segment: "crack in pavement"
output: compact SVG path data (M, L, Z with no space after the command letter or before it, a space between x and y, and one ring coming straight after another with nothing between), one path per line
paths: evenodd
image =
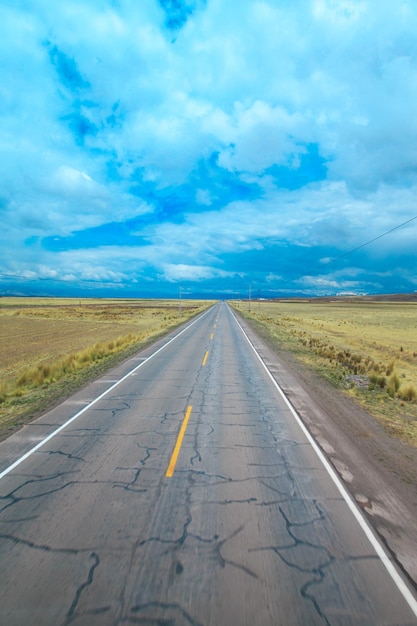
M134 488L134 486L138 481L140 477L141 473L145 466L147 461L151 456L151 451L157 451L157 448L149 446L143 446L139 444L136 444L138 448L141 448L145 450L145 456L141 459L138 460L142 467L116 467L115 470L124 471L133 471L134 475L131 481L123 483L121 482L116 482L113 484L113 488L121 488L127 491L138 493L144 493L149 490L146 488Z
M39 518L39 515L32 515L34 516L30 516L19 518L10 519L2 520L1 519L0 524L13 524L33 521Z
M96 552L92 552L89 557L93 559L93 563L90 568L88 573L87 580L80 585L76 591L75 595L67 614L67 619L66 623L69 624L76 610L82 594L92 583L94 578L94 574L96 569L100 564L100 560Z
M22 545L29 548L46 552L57 553L70 554L77 555L85 551L73 548L52 548L51 546L42 544L37 544L29 540L18 537L17 536L3 533L0 533L0 539L7 541L11 541L15 545Z
M192 517L190 511L190 504L188 500L185 505L186 512L181 535L174 539L164 539L158 536L152 536L145 539L137 540L132 544L130 552L130 560L125 577L125 582L131 576L133 568L137 566L136 559L137 551L144 546L156 542L173 547L175 554L175 549L183 545L188 535L188 528L192 521ZM159 419L161 425L165 425L170 422L175 422L177 426L178 422L183 420L183 411L168 412L164 413ZM126 621L126 608L130 602L126 596L126 583L122 587L120 598L121 614L124 616L121 621ZM141 461L142 467L134 468L135 474L130 486L139 479L142 470L150 456L150 451L156 448L147 447L145 456ZM171 438L177 433L177 428L175 432L159 432L153 428L151 432L166 439ZM185 399L187 405L194 392L195 380ZM159 603L152 604L146 602L146 607L152 606L159 606ZM162 477L157 490L159 492L163 483L163 477ZM152 528L155 523L149 520L149 524ZM183 567L176 567L176 574ZM137 612L142 610L136 605ZM182 611L184 610L178 605L175 605ZM175 476L171 479L175 482ZM180 559L176 559L177 565ZM161 623L159 619L156 623ZM158 401L162 400L159 396ZM177 477L179 472L176 472Z
M221 506L231 504L241 504L257 502L257 498L253 497L247 497L249 498L241 499L235 499L215 500L209 501L211 500L204 500L204 504L209 505L219 505ZM194 504L198 504L198 502L194 500Z
M193 521L192 508L192 494L194 489L199 487L204 477L204 484L228 484L232 482L230 478L224 476L214 475L194 470L188 470L176 473L178 484L182 484L184 488L182 500L182 507L184 511L178 521L182 518L182 531L172 538L167 538L158 533L146 538L141 539L137 544L137 549L155 543L165 547L162 552L158 554L158 559L168 557L171 564L168 571L167 584L170 588L179 575L183 575L184 569L181 556L177 554L188 544L188 549L193 550L191 541L208 545L212 560L222 568L230 567L238 570L253 579L258 580L258 574L245 565L225 556L224 549L226 544L243 531L245 526L241 525L229 535L223 538L216 534L208 538L191 532L190 528ZM130 609L130 613L144 613L151 607L157 611L162 610L162 616L147 614L143 616L144 623L150 624L154 622L160 624L176 623L175 618L170 622L165 620L167 609L175 607L175 610L179 611L183 619L189 619L191 624L195 623L180 603L162 603L158 601L147 601L146 591L142 591L144 597L142 602L137 603ZM140 561L139 571L146 566L146 562L153 557L153 552L146 551ZM130 618L123 611L123 621L128 623ZM137 580L142 580L140 575ZM122 602L125 607L126 602Z
M131 409L131 405L127 402L123 401L120 406L116 406L112 408L106 407L100 408L100 406L94 408L99 413L110 413L113 419L115 419L118 413L127 411ZM115 402L120 401L119 397L113 397L108 398L109 402Z
M185 474L189 474L195 477L202 477L212 479L212 478L217 479L216 482L210 483L212 487L213 486L224 483L233 482L233 480L229 475L219 474L215 474L202 470L198 470L193 469L189 470L177 470L176 473L178 475ZM193 486L198 486L195 482ZM200 484L206 484L205 482Z
M15 489L5 496L0 496L0 500L10 500L6 505L0 508L0 513L2 513L11 507L25 501L29 501L41 498L64 490L69 487L77 485L107 485L112 488L116 487L127 488L129 484L120 484L116 483L112 480L75 480L69 481L58 487L40 493L27 496L16 497L15 493L24 487L31 483L43 482L45 480L51 480L51 476L47 478L41 478L34 480L29 480L15 488ZM136 493L146 492L148 490L146 489L141 490L127 489ZM70 472L64 472L63 475L67 473L72 473Z
M131 607L131 613L141 613L150 609L161 610L164 612L170 611L174 612L174 616L173 619L169 619L161 618L156 615L142 616L136 620L128 617L128 618L123 619L124 623L138 623L151 625L153 623L157 626L174 626L176 622L175 612L176 613L183 617L190 626L205 626L200 622L196 621L179 603L170 603L158 602L148 602Z
M286 566L304 574L311 574L312 578L306 581L300 588L300 595L307 600L311 602L317 613L327 626L331 626L331 622L326 616L318 600L314 594L310 592L312 587L323 584L326 576L325 570L335 562L336 558L326 547L296 536L294 528L306 527L310 526L319 521L325 521L326 518L323 512L315 501L312 501L319 515L305 522L291 522L281 506L277 507L285 523L286 530L290 540L290 544L268 546L259 548L252 548L248 550L252 552L271 551L275 553ZM307 563L306 555L311 562L310 566Z
M81 457L67 453L64 452L59 450L52 450L48 451L40 450L36 452L38 453L36 454L42 454L50 456L56 455L60 455L69 459L70 460L77 460L85 463L87 461Z
M197 460L197 461L202 462L202 457L197 448L194 448L195 452L194 456L190 457L190 463L193 467L194 465L194 461Z
M34 500L63 490L77 483L77 481L73 480L69 481L64 484L40 493L32 493L28 496L16 496L15 494L29 485L37 485L52 480L56 480L70 474L78 473L78 471L62 472L51 476L45 477L32 478L27 480L5 495L0 497L0 501L9 501L5 506L0 507L0 514L20 502Z
M238 569L249 575L250 577L255 579L259 579L258 575L247 567L233 561L229 559L224 558L221 552L224 545L231 539L238 535L244 529L244 525L242 525L223 540L217 542L215 546L215 551L219 564L224 568L227 564Z

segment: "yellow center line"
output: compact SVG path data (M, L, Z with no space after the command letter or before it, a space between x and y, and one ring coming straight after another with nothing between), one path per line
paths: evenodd
M216 328L217 324L214 324L214 328Z
M214 334L215 333L211 333L210 340L213 340Z
M207 360L209 353L210 352L206 351L202 364L204 367L206 364Z
M172 477L174 472L178 457L181 447L183 439L192 410L192 406L188 406L186 413L181 426L180 432L179 432L175 447L172 454L168 468L166 472L166 477Z

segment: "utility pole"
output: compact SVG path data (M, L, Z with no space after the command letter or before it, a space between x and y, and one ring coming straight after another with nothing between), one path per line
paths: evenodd
M179 307L178 312L179 316L182 316L182 301L181 297L182 293L182 288L180 285L179 290Z
M249 286L249 313L251 310L251 283Z

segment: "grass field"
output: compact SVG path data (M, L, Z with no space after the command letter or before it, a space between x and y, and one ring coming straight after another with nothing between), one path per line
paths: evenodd
M79 387L153 339L210 306L210 301L174 300L135 300L32 298L16 298L2 297L0 303L0 437L31 419L58 399Z
M234 302L234 306L244 315L253 319L273 341L277 347L292 352L297 358L329 380L338 388L358 401L381 422L389 433L417 447L417 302L394 302L374 301L364 298L353 300L252 302L249 310L249 302Z

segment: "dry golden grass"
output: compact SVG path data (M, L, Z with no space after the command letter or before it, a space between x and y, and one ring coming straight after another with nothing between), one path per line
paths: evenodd
M0 434L31 418L49 403L94 375L136 349L208 307L211 303L207 301L182 300L180 308L178 300L135 300L32 298L6 298L0 298Z
M353 301L347 300L339 301L296 301L252 302L250 313L247 302L235 303L236 308L262 325L277 343L294 354L303 362L317 371L346 393L354 397L383 424L390 433L417 446L417 302L374 302L366 299Z

